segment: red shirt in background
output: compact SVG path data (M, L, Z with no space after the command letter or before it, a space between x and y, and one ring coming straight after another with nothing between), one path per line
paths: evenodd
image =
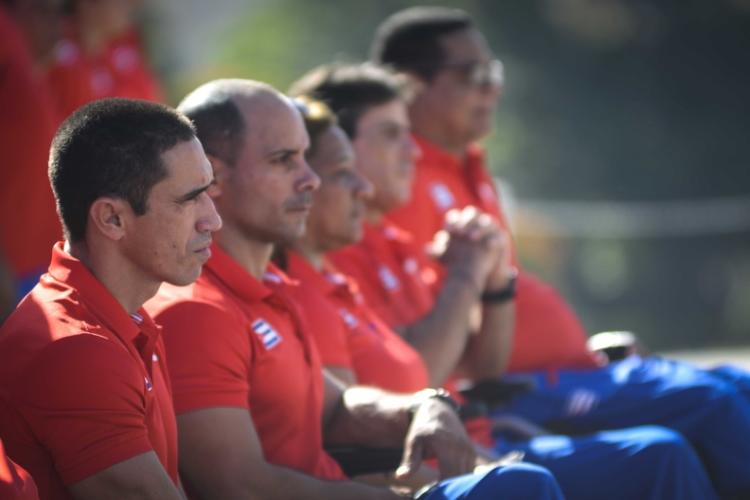
M149 451L154 451L173 481L178 485L176 424L166 370L163 344L159 329L143 310L131 317L82 263L65 252L59 242L54 248L49 271L0 328L0 431L10 457L29 472L36 481L42 499L71 499L66 487L123 461Z
M504 229L510 230L498 199L493 180L484 165L483 154L477 146L469 148L463 161L441 150L424 140L416 137L423 154L417 163L411 202L388 215L391 220L412 234L417 244L426 245L443 225L444 215L450 209L473 205L495 216ZM599 366L597 362L586 347L586 333L574 312L554 289L528 273L521 271L518 279L516 303L516 322L513 346L509 367L509 371L523 371L556 368L578 368ZM517 265L515 248L511 259Z
M317 343L325 366L342 366L353 371L359 384L372 385L392 392L414 392L429 386L429 375L421 355L395 332L388 327L368 305L359 291L355 281L340 273L327 262L323 271L319 272L300 256L290 252L288 256L288 273L301 282L298 292L291 296L309 318L312 333ZM335 363L346 358L347 354L350 359L349 366Z
M326 269L320 274L299 256L290 253L289 260L289 273L301 281L302 285L293 297L316 326L312 331L321 349L325 365L329 364L324 360L327 352L334 359L342 352L349 352L351 366L330 364L335 366L343 366L354 371L358 383L375 386L389 391L409 393L418 391L429 386L429 375L423 359L415 349L387 326L369 306L367 300L359 292L356 282L351 278L337 272L330 263L325 263ZM494 442L491 432L491 420L481 417L471 419L465 423L467 430L474 441L485 446L492 446ZM451 380L445 385L457 399L462 400Z
M159 294L145 306L163 326L166 344L170 354L170 374L174 388L174 401L177 414L214 407L235 407L249 410L268 462L302 471L323 479L340 480L346 478L337 463L324 451L322 435L323 387L322 369L318 353L308 333L308 326L285 290L296 285L272 265L262 281L257 280L214 244L213 254L196 283L186 287L162 286Z
M103 52L97 55L86 54L75 36L74 29L69 29L70 34L61 40L55 48L53 61L46 76L53 95L58 115L61 121L79 107L93 100L109 97L123 97L163 102L163 93L144 57L137 33L133 30L111 41Z
M26 471L14 463L6 456L2 441L0 441L0 499L7 500L39 500L38 492L33 480Z
M348 246L330 254L330 258L337 268L353 278L358 284L370 307L387 323L393 328L413 324L429 313L434 305L439 269L423 250L423 246L416 244L410 234L387 221L377 224L365 223L363 238L358 244Z
M23 279L35 273L38 278L49 261L50 248L62 235L47 174L47 160L51 141L56 123L54 110L48 91L41 78L36 75L31 55L21 35L4 8L0 7L0 147L3 156L0 165L0 211L3 215L0 227L0 251L17 279Z

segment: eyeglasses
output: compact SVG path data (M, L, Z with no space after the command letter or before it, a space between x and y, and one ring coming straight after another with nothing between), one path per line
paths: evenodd
M503 85L504 81L504 67L502 62L497 59L486 61L480 61L445 63L440 66L439 69L451 70L461 75L465 83L477 87L489 87L487 86L499 87Z

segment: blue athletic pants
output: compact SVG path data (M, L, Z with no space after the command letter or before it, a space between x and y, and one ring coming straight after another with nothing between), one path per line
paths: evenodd
M508 466L496 467L482 474L469 474L442 481L425 493L417 498L421 500L482 500L486 499L521 500L560 500L564 498L556 481L550 472L539 466L528 464L516 464Z
M614 429L653 424L677 430L689 440L703 461L719 494L750 498L750 375L736 368L724 367L713 370L703 370L688 364L655 357L645 358L634 356L599 369L581 370L565 370L509 376L532 377L536 385L535 390L517 397L499 411L523 417L533 422L556 429L565 434L589 433L605 429Z
M559 436L544 436L521 442L510 442L500 437L496 450L502 454L512 450L522 450L525 454L524 460L547 468L556 478L566 498L578 500L671 500L711 500L717 498L716 493L701 462L692 448L678 432L652 425L634 428L601 432L588 436L577 437Z

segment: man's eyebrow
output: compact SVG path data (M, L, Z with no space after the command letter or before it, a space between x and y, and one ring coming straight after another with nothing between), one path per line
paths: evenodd
M281 148L274 150L270 151L267 155L268 157L279 156L293 155L301 151L297 148Z
M210 186L214 184L215 181L212 179L207 185L194 189L182 196L177 199L177 203L183 203L189 201L198 197L202 193L206 191Z

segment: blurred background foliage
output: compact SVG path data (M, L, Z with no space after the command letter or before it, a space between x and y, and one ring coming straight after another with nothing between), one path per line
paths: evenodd
M654 349L750 344L750 50L750 0L469 0L433 3L460 7L472 14L506 67L506 81L493 133L485 141L493 171L508 187L522 262L561 289L580 314L590 332L626 328L637 332ZM308 69L333 59L354 62L366 58L369 41L378 23L391 12L420 2L389 0L337 0L211 1L161 0L149 10L151 47L174 104L191 88L214 77L256 78L283 89Z

